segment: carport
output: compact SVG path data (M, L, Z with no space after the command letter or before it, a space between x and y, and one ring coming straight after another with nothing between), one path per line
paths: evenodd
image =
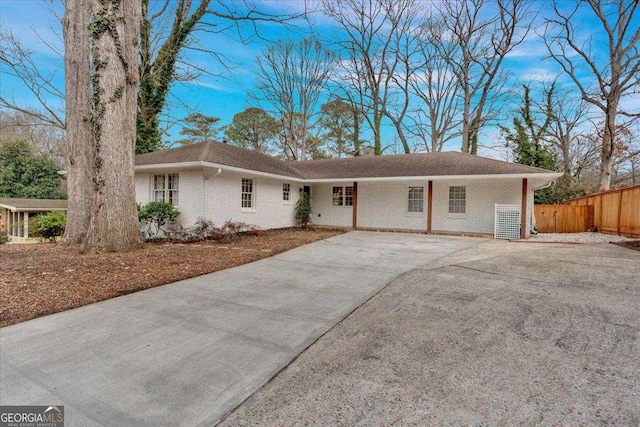
M0 230L5 231L12 241L21 241L26 240L29 236L29 220L30 216L53 211L62 210L67 211L67 200L43 199L2 198L0 198Z

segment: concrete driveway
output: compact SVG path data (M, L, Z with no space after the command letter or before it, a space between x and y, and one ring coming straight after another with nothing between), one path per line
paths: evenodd
M490 243L485 239L457 238L406 234L352 232L292 250L254 263L148 290L0 329L0 405L65 405L66 426L213 425L289 363L318 338L398 276L415 268L440 265L454 259L482 258L488 256L473 250L474 246ZM528 246L497 242L492 246L492 256L508 247Z

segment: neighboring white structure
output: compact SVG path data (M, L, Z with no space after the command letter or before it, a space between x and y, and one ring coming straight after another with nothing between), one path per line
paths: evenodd
M40 214L58 210L67 211L67 200L49 199L31 199L9 198L0 198L0 231L6 232L10 241L23 242L29 240L29 218Z
M211 220L219 226L227 220L239 221L265 229L295 226L295 204L304 192L310 194L313 224L363 229L408 230L430 233L494 234L495 204L520 205L527 216L521 219L521 238L530 233L534 190L548 186L562 174L547 170L454 152L414 154L391 156L370 156L297 162L287 162L265 155L222 143L208 142L136 156L136 199L143 204L153 200L163 200L173 203L181 212L180 223L185 226L192 225L200 217Z

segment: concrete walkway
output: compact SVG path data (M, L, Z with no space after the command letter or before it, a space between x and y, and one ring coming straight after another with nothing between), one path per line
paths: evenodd
M352 232L298 248L261 261L148 290L0 329L0 405L65 405L66 426L211 426L266 382L319 337L399 275L415 268L437 264L457 251L461 256L488 240L404 234Z

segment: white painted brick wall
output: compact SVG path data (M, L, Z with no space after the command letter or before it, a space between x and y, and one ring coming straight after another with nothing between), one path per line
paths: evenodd
M299 188L303 185L294 182L271 178L253 176L249 174L234 173L223 170L222 174L215 174L208 180L206 185L208 219L212 219L217 226L228 220L238 221L257 226L264 229L290 227L295 225L295 205L300 196ZM254 192L254 209L241 209L241 188L242 178L253 178ZM291 200L287 202L282 199L282 183L289 183L291 191Z
M265 229L295 226L295 204L299 198L303 184L289 181L291 188L291 202L282 201L282 183L287 181L225 171L219 174L214 170L180 171L180 202L178 208L181 212L180 225L191 226L200 216L211 220L218 226L229 220L242 222ZM464 180L433 181L433 208L432 231L460 233L483 233L492 234L494 229L494 207L496 203L521 205L521 179L476 181ZM378 183L360 182L358 186L358 227L421 230L426 230L427 182L408 181L400 183ZM349 185L344 183L312 184L312 223L318 225L351 227L352 223L352 206L332 207L332 186ZM467 211L465 215L452 215L448 213L449 185L466 185ZM425 188L425 214L407 213L407 196L408 186L421 185ZM137 203L145 204L151 199L153 173L137 173L135 178ZM255 210L241 209L241 181L243 177L254 179L255 193ZM533 191L529 190L527 200L527 235L530 229L533 200Z
M332 206L332 194L333 186L349 186L353 184L337 183L334 184L314 184L311 191L312 217L312 224L317 225L331 226L348 227L352 226L352 206Z
M447 182L441 181L434 181L433 188L433 210L432 231L438 231L464 233L482 233L493 234L495 218L495 204L506 204L521 205L522 179L511 180L488 180L480 181L452 180ZM449 186L466 186L466 215L449 214L448 209Z
M432 228L433 232L472 233L494 234L494 212L495 204L521 204L521 179L472 181L468 180L433 181L433 211ZM426 215L428 186L427 182L408 181L400 183L379 183L359 182L358 187L358 210L357 227L419 230L426 230ZM345 184L315 184L312 189L313 223L320 225L341 226L350 227L352 223L352 207L332 207L332 186ZM466 185L467 211L465 215L449 214L448 209L449 185ZM425 215L407 213L408 186L423 186L425 191ZM527 225L529 230L533 199L533 191L528 191Z
M186 227L193 225L199 217L213 221L216 226L220 226L228 220L254 225L263 229L289 227L295 225L295 204L299 198L299 189L303 185L289 181L254 176L250 174L240 174L229 172L224 170L218 175L215 170L194 170L179 172L179 203L177 207L181 213L178 223ZM136 188L136 199L138 203L145 204L152 200L153 177L156 173L137 173L135 178ZM241 209L241 178L252 178L254 183L255 210ZM291 199L288 203L282 200L282 182L289 182L291 190Z
M135 182L136 202L143 205L148 203L150 200L150 179L151 174L147 173L141 173L137 172L135 175Z
M198 217L202 217L204 212L203 197L203 184L202 171L198 170L176 172L179 174L179 185L178 204L176 207L181 213L177 223L185 226L193 225ZM136 201L140 204L146 204L153 199L153 177L157 174L162 174L162 172L157 172L153 173L136 173L135 177L136 195Z
M364 182L358 184L358 204L357 227L374 228L404 229L411 230L426 230L426 210L428 186L428 182L410 182L395 184L379 184ZM409 186L424 186L424 204L422 213L408 213L408 190Z

